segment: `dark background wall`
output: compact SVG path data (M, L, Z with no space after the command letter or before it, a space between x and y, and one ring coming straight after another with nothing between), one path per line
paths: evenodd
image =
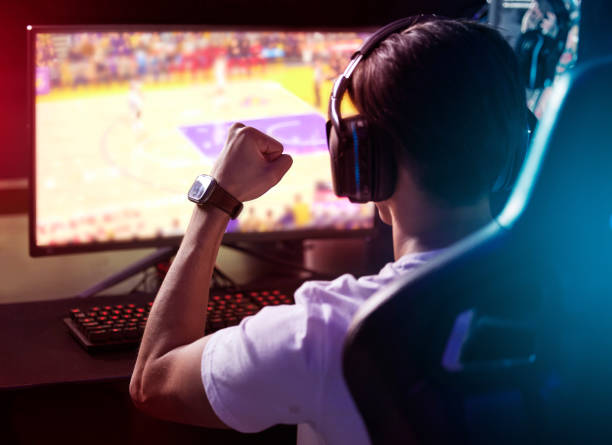
M262 25L289 27L319 26L344 27L371 25L376 26L400 17L422 12L434 12L449 16L462 15L465 10L475 10L485 0L381 0L377 1L319 0L165 0L0 0L0 179L27 177L29 167L29 157L25 125L26 113L26 24L173 24Z

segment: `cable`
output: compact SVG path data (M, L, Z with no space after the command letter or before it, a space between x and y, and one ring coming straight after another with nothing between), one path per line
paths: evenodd
M128 293L128 294L132 294L136 293L141 286L145 283L147 276L147 275L146 271L142 273L142 277L137 284L135 284L132 288Z
M312 277L316 277L324 279L330 279L335 278L334 276L317 271L289 262L285 261L269 256L248 248L234 244L228 243L224 243L223 246L245 253L254 257L255 258L280 265L297 270L309 273Z
M158 279L157 274L154 269L149 269L142 272L142 278L132 288L127 294L133 294L139 292L151 293L156 292L159 287L159 283ZM151 279L156 279L152 287L151 285ZM150 289L153 287L153 290Z
M227 275L223 272L215 265L213 271L213 284L219 282L216 278L217 276L223 280L227 283L229 283L229 287L236 288L238 288L237 284ZM224 286L217 286L220 287L226 287Z
M151 269L146 280L144 284L144 288L145 292L150 293L157 293L161 285L162 280L158 274L156 269Z

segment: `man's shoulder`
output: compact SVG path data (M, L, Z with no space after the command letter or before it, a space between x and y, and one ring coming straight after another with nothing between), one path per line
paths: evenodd
M366 299L378 290L408 272L415 269L440 253L444 249L433 251L407 254L395 261L387 263L377 274L362 276L358 278L351 274L344 274L331 281L306 281L296 292L296 302L309 303L317 303L334 302L347 297L356 300Z
M354 275L348 274L344 274L331 281L306 281L295 293L295 299L296 305L305 307L307 313L315 316L319 314L323 314L327 313L331 315L336 312L352 312L370 296L381 287L375 280L369 280L357 279Z
M268 346L281 350L289 343L293 349L298 345L302 346L296 350L322 342L329 344L335 338L342 339L355 314L366 300L399 277L413 270L428 259L431 255L408 255L382 268L378 274L359 277L349 274L344 274L331 281L307 281L298 288L294 294L295 304L267 307L254 316L248 318L242 323L243 327L236 331L253 338L265 338Z
M375 293L401 276L415 269L437 254L438 252L421 253L406 255L396 261L386 264L377 274L363 276L358 278L350 274L344 274L331 281L306 281L295 293L295 301L297 306L302 306L306 315L313 317L322 317L330 322L339 319L347 327L355 313L362 304Z

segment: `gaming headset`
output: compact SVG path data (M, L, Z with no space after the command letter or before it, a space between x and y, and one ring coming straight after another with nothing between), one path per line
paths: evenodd
M385 26L373 34L351 57L350 62L342 75L337 78L332 89L328 111L329 119L326 124L327 138L331 161L332 179L336 196L348 197L350 201L359 203L383 201L393 194L396 182L397 166L391 149L381 149L380 130L376 132L362 115L341 118L341 100L349 85L351 76L359 63L364 59L383 41L392 34L416 24L442 18L434 15L420 15L400 19ZM509 193L522 164L528 144L530 128L525 133L525 143L522 149L510 151L508 159L493 186L492 193ZM528 109L528 124L531 129L537 121Z
M570 25L570 15L562 0L546 0L546 3L552 11L556 18L557 32L555 38L544 34L540 28L524 31L517 41L515 50L519 61L519 66L526 86L530 89L542 89L546 83L553 80L559 60L565 48Z

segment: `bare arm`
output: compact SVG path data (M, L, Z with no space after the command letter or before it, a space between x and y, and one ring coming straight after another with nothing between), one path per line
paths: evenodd
M230 216L215 207L196 207L178 252L156 298L149 317L130 384L130 394L138 407L157 417L180 422L220 428L225 427L215 414L207 399L201 379L200 363L203 350L208 338L202 336L205 328L210 283L217 253ZM236 123L230 129L226 145L211 173L221 186L241 201L247 201L260 196L277 183L291 166L291 157L282 154L282 144L254 129Z

